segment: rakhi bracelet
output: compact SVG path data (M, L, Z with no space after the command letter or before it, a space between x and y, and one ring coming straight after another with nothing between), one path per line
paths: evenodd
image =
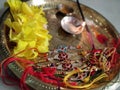
M102 52L99 59L99 64L103 66L100 67L102 67L104 71L109 71L112 65L112 61L113 63L116 59L115 55L116 53L116 48L112 47L113 48L105 48ZM109 59L111 60L108 60ZM116 62L115 61L115 63L116 63Z
M71 88L80 88L78 89L82 88L86 88L89 87L95 83L96 82L102 79L103 78L107 77L109 76L105 73L104 73L100 75L96 78L90 83L85 85L78 85L78 86L76 85L72 85L67 81L71 76L80 72L82 72L82 70L78 69L79 70L75 70L71 72L67 75L65 76L63 80L66 86L70 87Z

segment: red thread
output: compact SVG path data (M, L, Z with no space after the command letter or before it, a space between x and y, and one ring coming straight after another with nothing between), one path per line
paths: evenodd
M43 67L42 69L41 67L41 72L35 72L34 75L36 77L43 81L43 82L52 84L57 85L58 85L58 80L59 82L61 81L61 78L54 77L56 76L54 75L56 71L56 68L47 67ZM60 83L60 85L61 86L62 85L63 87L63 83Z
M31 66L27 66L29 67L26 67L22 75L20 80L20 84L21 90L29 90L28 86L26 84L26 82L25 82L28 75L28 74L33 75L34 73L33 67Z
M8 58L1 63L1 77L3 81L6 85L16 85L12 83L9 83L6 81L6 78L7 80L14 81L14 82L17 82L17 80L13 78L8 74L7 67L9 63L13 62L14 61L16 60L16 58L12 58L12 57ZM4 72L2 72L2 68L3 68ZM3 66L3 67L2 67ZM4 73L4 74L3 74Z
M58 82L62 80L61 79L54 76L55 72L56 72L56 68L47 67L43 67L41 71L37 72L36 70L35 72L33 68L34 62L24 59L20 58L12 57L9 58L7 58L2 64L3 68L5 72L5 74L1 73L1 75L5 84L9 85L13 85L12 84L8 84L5 80L6 79L8 79L12 80L13 82L12 78L10 79L10 78L7 73L7 66L12 62L16 61L24 63L25 66L26 64L25 70L24 70L20 80L20 84L21 90L29 90L29 89L26 84L25 82L28 75L28 74L36 77L46 83L50 83L56 85L58 85ZM60 83L60 87L62 85L63 87L63 83Z

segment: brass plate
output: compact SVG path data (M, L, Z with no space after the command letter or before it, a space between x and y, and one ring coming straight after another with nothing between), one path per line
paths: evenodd
M80 18L81 18L77 5L74 1L70 0L41 0L44 1L38 4L44 6L45 13L46 11L46 16L48 20L48 28L50 32L51 35L52 33L53 38L50 43L50 48L51 50L62 44L67 45L71 45L75 46L81 42L80 45L82 45L85 49L89 49L90 48L89 44L86 39L82 36L85 34L82 34L74 36L67 33L63 31L60 25L60 20L55 16L57 12L56 8L58 4L64 4L69 6L73 8L74 9L74 13ZM98 25L98 28L97 28L99 32L107 36L110 40L116 38L114 39L118 39L119 38L119 34L112 24L105 18L100 14L94 10L84 5L81 5L84 14L86 19L94 22L97 27ZM1 60L5 59L5 58L10 56L11 52L10 47L7 42L9 42L6 37L5 31L4 28L4 23L2 22L0 26L0 56ZM26 78L26 83L31 87L36 90L57 90L57 87L42 82L36 78L30 75L29 74L27 80ZM118 75L119 65L115 67L118 67L114 73L116 73L112 76L116 77L114 80L109 83L106 82L102 83L99 85L97 85L101 87L93 87L96 90L103 90L110 87L111 86L117 83L118 77ZM14 74L18 77L20 78L21 75L23 71L21 67L15 62L10 64L9 63L9 67ZM96 48L103 48L106 46L110 46L109 42L107 45L102 45L94 39L94 41ZM3 19L3 22L7 16L10 13L6 13L6 14ZM32 2L28 2L29 4L34 5L36 4ZM64 90L69 90L71 89L63 88L61 89ZM92 88L90 89L94 90ZM91 32L93 32L92 30ZM72 88L71 90L73 90ZM75 90L77 90L76 88Z

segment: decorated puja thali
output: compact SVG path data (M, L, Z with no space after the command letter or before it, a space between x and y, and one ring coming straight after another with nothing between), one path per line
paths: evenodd
M22 90L32 90L30 89L39 90L103 90L115 84L119 73L120 63L120 53L119 46L120 42L119 38L119 34L112 24L100 14L94 10L84 5L77 2L77 3L71 0L33 0L25 2L18 0L7 0L6 4L9 7L3 15L2 21L0 23L0 47L1 69L1 76L6 84L13 84L13 81L18 83L21 89ZM12 83L8 83L7 80L12 81Z

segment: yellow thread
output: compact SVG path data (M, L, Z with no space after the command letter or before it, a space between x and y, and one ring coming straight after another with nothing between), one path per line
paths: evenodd
M69 84L70 83L66 81L71 77L71 76L80 72L84 72L80 69L77 70L75 70L71 72L67 75L65 76L63 80L66 85L67 86L71 88L85 88L89 87L94 83L102 79L103 78L107 77L109 76L105 73L102 74L93 80L91 83L84 85L80 86L82 85L76 86Z

